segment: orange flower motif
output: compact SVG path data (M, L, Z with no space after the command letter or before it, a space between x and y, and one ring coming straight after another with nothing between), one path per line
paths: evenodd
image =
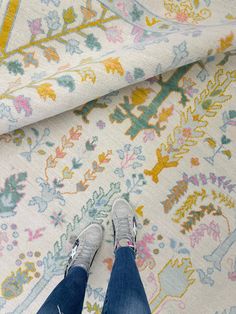
M113 152L109 151L108 152L106 155L104 152L100 154L99 153L98 159L100 163L108 163L110 160L110 158L106 157L112 153Z
M57 147L56 150L56 157L59 158L63 158L66 154L67 153L63 152L64 151L59 148L61 147Z
M184 22L188 20L188 14L187 13L183 11L179 11L176 15L176 17L177 21L182 22Z
M200 162L199 163L199 158L195 157L196 158L192 157L191 160L191 165L194 166L199 166Z
M192 128L184 128L183 131L183 136L188 138L189 137L190 137L192 132L191 129Z
M81 133L74 129L74 127L72 127L69 132L70 134L70 138L73 140L78 140L80 138L81 134Z
M40 85L36 88L39 95L39 96L45 100L48 98L53 99L51 100L55 101L56 97L55 91L52 88L52 84L48 83L44 83Z
M101 62L105 65L106 72L109 73L111 72L113 74L116 72L122 76L124 75L124 70L120 62L118 56L117 58L113 58L111 57Z
M46 48L44 50L44 55L46 59L50 62L52 60L58 62L60 61L60 57L59 56L55 49L56 48L50 47Z

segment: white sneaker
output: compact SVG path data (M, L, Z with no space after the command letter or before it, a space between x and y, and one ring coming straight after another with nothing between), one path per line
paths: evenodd
M136 242L137 228L137 224L134 211L133 210L129 203L124 199L120 198L120 199L115 200L112 207L112 221L114 232L114 234L115 252L118 248L123 247L131 247L136 253Z
M72 249L67 265L66 264L65 276L67 276L68 272L72 267L79 266L83 268L88 272L91 266L95 256L98 250L101 245L103 238L103 228L100 224L96 223L92 223L81 232L75 242Z

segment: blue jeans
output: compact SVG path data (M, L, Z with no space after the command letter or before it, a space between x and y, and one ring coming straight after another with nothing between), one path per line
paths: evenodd
M102 312L102 314L151 314L146 295L139 274L135 261L135 255L133 250L128 247L121 247L116 252L115 259L108 287ZM88 275L84 269L80 267L72 267L67 276L59 283L46 300L40 309L37 314L78 314L82 313L84 299Z

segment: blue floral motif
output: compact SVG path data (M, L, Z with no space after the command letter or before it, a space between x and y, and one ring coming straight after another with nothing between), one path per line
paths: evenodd
M142 155L142 147L140 146L136 146L132 148L132 145L130 144L126 144L123 149L116 150L121 161L121 165L114 170L114 173L120 177L120 178L125 176L124 171L128 168L136 169L142 166L142 161L146 160L145 159L144 155Z
M189 53L188 53L187 49L187 45L186 41L184 41L177 46L173 46L173 51L175 56L172 63L172 66L175 67L179 65L180 65L181 61L187 57Z
M66 47L66 52L69 52L72 56L74 53L81 54L83 52L79 47L80 44L79 41L78 41L74 39L69 39L71 40L68 40Z
M17 120L13 118L12 114L11 113L11 108L3 103L0 103L0 119L6 118L9 122L17 122Z
M55 10L49 12L47 17L45 19L47 23L49 29L53 31L57 30L61 25L60 21L60 17L58 15L57 11Z
M41 3L48 5L51 3L55 6L58 7L60 4L60 0L41 0Z

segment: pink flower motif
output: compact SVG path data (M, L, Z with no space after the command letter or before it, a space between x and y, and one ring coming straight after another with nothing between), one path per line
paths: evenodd
M143 240L137 242L137 249L138 255L142 260L146 260L146 259L151 257L150 251L148 247L147 246L146 242Z
M28 21L28 25L32 34L32 35L36 35L41 33L45 33L44 32L41 28L42 24L41 22L41 18L38 18L31 21Z
M32 114L32 110L29 101L30 103L30 98L24 97L24 95L18 95L13 101L16 110L19 114L22 110L26 113L25 114L26 117L31 115Z
M153 243L155 239L154 234L152 234L146 233L143 238L143 240L147 243Z
M123 42L122 33L121 29L120 29L116 26L111 26L113 27L108 27L106 30L106 36L109 42L113 42L114 43L119 42Z
M119 10L125 15L123 16L128 16L129 15L126 8L125 2L121 1L119 1L116 5Z
M98 120L96 124L99 129L104 129L106 125L104 121L100 120L99 121Z
M184 22L188 20L188 14L186 12L182 11L178 12L176 15L176 19L180 22Z

